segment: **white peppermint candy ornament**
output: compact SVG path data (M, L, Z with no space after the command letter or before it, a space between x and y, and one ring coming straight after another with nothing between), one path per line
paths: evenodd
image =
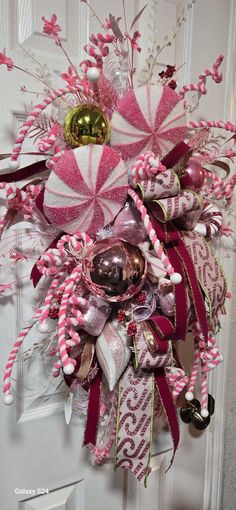
M123 206L126 199L128 184L128 179L126 169L122 160L118 153L113 149L105 145L102 146L90 144L89 145L66 151L59 160L53 169L46 184L44 199L44 211L46 216L52 224L64 231L71 234L82 231L92 235L100 228L113 221L115 217Z
M111 145L121 153L124 159L132 158L141 153L149 150L163 158L177 143L184 139L187 131L184 106L178 94L169 87L160 85L152 85L148 84L138 88L132 89L126 93L124 97L120 100L112 117L111 124L111 134L110 141Z

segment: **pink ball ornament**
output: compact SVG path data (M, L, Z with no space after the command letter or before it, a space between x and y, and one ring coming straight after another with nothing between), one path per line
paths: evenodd
M140 243L144 242L146 238L146 232L139 212L133 205L126 207L120 211L115 220L113 227L114 236L136 246Z
M88 288L95 296L100 297L107 301L116 302L127 300L133 297L142 287L145 281L145 276L147 267L145 258L139 248L115 238L108 238L95 242L88 250L86 256L83 262L83 278L85 283Z
M165 316L170 317L174 315L175 313L175 297L172 284L165 284L158 289L159 305L162 311Z
M200 191L204 183L205 178L206 174L205 170L198 162L191 158L190 158L188 162L188 165L185 171L189 176L190 177L193 184L187 187L192 190L197 192Z

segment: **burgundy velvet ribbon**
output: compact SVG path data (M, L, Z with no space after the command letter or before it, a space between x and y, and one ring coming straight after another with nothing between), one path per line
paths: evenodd
M31 271L30 277L31 281L32 279L33 285L35 288L43 275L42 274L38 269L36 263L35 263ZM57 245L58 240L60 239L63 234L61 232L51 243L47 248L47 250L52 249L50 248L55 248Z
M186 144L182 141L174 147L161 161L161 162L167 169L172 168L176 165L176 163L192 148Z
M164 368L161 367L155 370L155 378L156 386L160 396L163 406L165 410L170 430L173 442L174 450L170 465L172 464L176 450L178 446L180 437L179 425L175 406L172 397L168 384L166 380Z
M99 371L96 376L91 383L89 393L89 397L87 415L87 421L84 436L83 446L89 444L96 445L96 441L98 425L99 420L100 398L101 372Z
M170 221L164 225L157 221L155 217L151 213L151 220L157 236L160 241L166 244L165 248L169 257L169 248L173 248L171 255L176 254L181 264L183 269L180 273L186 275L190 288L192 294L193 302L197 319L199 321L205 341L207 342L208 338L208 329L206 313L204 301L201 289L199 285L193 262L181 236L181 234ZM155 204L150 204L151 211L155 211ZM177 268L180 268L179 264Z
M165 410L173 442L174 450L173 456L171 462L172 463L177 448L179 443L179 427L178 420L175 407L171 393L168 384L166 380L165 371L163 367L155 369L155 381L157 389L159 393L162 404ZM149 326L151 328L154 338L158 346L158 352L166 353L168 349L168 338L173 335L174 331L173 325L170 320L166 317L155 314L148 320ZM157 330L155 326L159 329Z
M197 319L200 324L203 336L206 344L208 340L208 328L206 312L204 300L202 292L200 287L198 281L193 262L189 253L183 241L182 240L176 248L175 246L175 250L179 258L183 262L186 274L190 288L193 300L193 302Z
M47 170L47 168L45 164L46 160L44 160L32 164L22 168L13 172L1 173L0 176L0 182L5 182L9 183L21 181L29 177L31 177Z
M156 341L158 349L159 352L163 354L167 353L168 347L168 339L173 336L174 330L173 326L171 322L167 317L155 314L153 314L149 319L148 321L147 321L151 330L153 334L153 336Z

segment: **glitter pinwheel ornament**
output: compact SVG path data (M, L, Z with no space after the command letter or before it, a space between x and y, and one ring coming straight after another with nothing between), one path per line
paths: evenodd
M41 103L35 105L20 129L13 148L7 172L1 175L0 188L6 190L6 211L0 222L3 244L5 231L16 223L32 224L36 230L33 237L47 235L51 242L36 258L34 248L27 254L11 247L10 261L35 259L29 276L35 288L43 277L47 284L30 323L20 333L12 348L6 365L3 390L5 404L11 404L13 400L12 373L19 349L34 327L37 332L36 348L52 361L52 376L65 383L65 420L69 423L72 411L79 412L85 421L84 444L90 448L96 464L101 464L113 454L116 466L131 470L138 480L146 480L150 470L150 439L154 420L158 420L161 413L166 414L173 442L173 457L179 445L179 427L176 410L185 394L185 404L181 410L182 420L204 429L211 422L213 397L208 396L207 374L222 361L215 337L228 293L223 271L208 241L214 238L231 237L232 231L226 217L236 182L235 173L222 180L215 171L223 158L232 161L236 156L234 144L235 124L227 121L191 121L191 113L207 90L207 81L212 80L218 85L222 80L221 65L223 57L219 55L212 67L201 73L197 82L179 88L176 79L176 66L169 64L155 76L150 61L138 77L134 67L134 52L141 52L141 35L137 30L132 34L123 31L121 19L111 15L102 25L102 33L92 34L84 48L88 56L77 68L68 56L69 68L60 75L67 84L57 89L40 79L49 91ZM187 374L177 351L177 342L185 342L187 331L191 331L194 339L194 358L192 371ZM26 138L33 138L43 160L23 168L20 164ZM43 17L43 30L67 56L60 35L61 28L54 13L49 20ZM0 54L0 63L12 72L16 66L4 49ZM220 146L214 134L216 128L224 130L230 137ZM8 291L15 282L4 282L0 287L0 293ZM136 435L129 428L129 419L139 424ZM197 395L196 384L199 374L201 382L201 394ZM138 407L132 400L134 396L144 403ZM193 107L191 100L193 91L198 99Z

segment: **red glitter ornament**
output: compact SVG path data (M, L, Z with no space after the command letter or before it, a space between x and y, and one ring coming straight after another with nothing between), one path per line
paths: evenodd
M127 332L128 336L132 337L135 336L135 335L137 331L137 327L135 322L133 321L128 324Z
M175 90L177 88L177 84L175 80L171 80L168 84L168 88L169 87L173 90Z
M136 297L136 301L138 305L139 304L141 305L146 303L146 293L145 291L141 291Z
M59 308L55 307L54 307L50 308L50 309L48 313L48 317L52 319L58 319Z
M124 310L123 309L119 309L117 314L117 318L118 322L123 323L126 321L126 314Z

